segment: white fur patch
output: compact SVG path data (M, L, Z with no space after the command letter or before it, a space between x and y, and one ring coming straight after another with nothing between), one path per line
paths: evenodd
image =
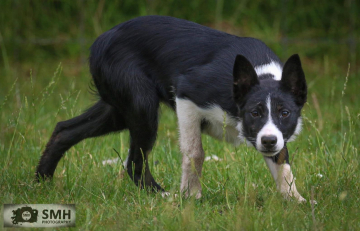
M284 141L282 132L279 130L273 122L271 115L271 99L270 95L269 95L266 101L268 110L269 111L269 115L267 123L264 126L259 132L257 135L256 142L256 149L260 151L263 150L262 145L261 138L264 136L268 136L272 135L277 137L277 143L275 147L275 150L274 155L279 152L281 151L284 146Z
M270 63L263 65L255 67L255 70L258 76L266 74L271 74L274 76L274 80L280 81L282 76L282 69L280 64L273 61L270 62Z
M198 107L194 103L189 100L180 99L176 98L176 111L178 119L179 128L180 136L180 148L183 155L181 188L181 191L184 192L186 197L193 195L197 198L201 198L201 184L199 178L201 177L202 167L204 161L205 155L202 147L201 134L201 124L202 116Z
M295 183L295 179L293 175L289 164L280 164L280 165L276 163L271 159L264 157L266 163L276 183L278 191L283 194L285 198L288 198L293 197L299 201L297 202L302 202L306 201L298 192Z
M196 198L201 198L201 184L199 179L201 176L202 167L205 157L205 155L202 147L201 134L201 122L205 119L208 123L204 131L210 135L218 139L223 139L224 135L225 140L236 145L240 143L239 132L235 127L238 125L236 120L229 115L226 114L219 106L215 105L205 109L199 107L190 100L176 98L176 111L178 120L180 135L180 148L183 155L181 189L182 192L184 192L186 197L192 195Z
M236 128L238 132L238 138L240 142L245 142L248 146L252 146L252 143L246 139L245 138L243 134L243 122L241 121L240 120L237 124Z
M276 181L278 177L279 166L275 163L274 163L272 159L264 157L264 159L272 175L274 180Z
M207 156L205 159L205 161L212 161L210 160L218 161L222 161L222 159L215 155L210 155L212 156Z
M126 159L123 163L124 168L127 169L128 160L129 158L129 153ZM129 151L130 151L130 150L129 149Z
M201 108L189 100L176 98L176 103L179 104L180 113L189 114L193 113L197 115L200 120L205 119L208 123L203 132L219 140L223 140L225 137L225 141L231 143L236 146L240 145L244 140L244 138L241 133L242 129L242 123L237 121L231 116L223 111L219 105L213 105L208 108ZM185 112L182 110L192 110L189 112Z
M102 162L103 166L108 165L116 164L119 160L119 158L113 158L115 159L111 159L103 160Z
M288 140L287 142L291 142L295 140L297 136L298 135L299 135L302 129L302 118L300 117L299 116L295 130L293 134Z

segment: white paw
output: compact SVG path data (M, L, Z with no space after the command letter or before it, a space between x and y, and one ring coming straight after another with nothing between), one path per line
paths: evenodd
M113 158L115 159L111 159L103 160L102 162L103 166L108 165L116 164L119 160L119 158Z
M200 199L202 196L201 191L198 191L195 197L195 199Z
M164 198L166 198L170 196L170 192L161 192L161 196Z
M161 196L164 198L168 198L171 197L171 193L169 192L161 192ZM175 198L179 197L178 196L178 194L174 193L173 196Z
M299 203L303 203L307 202L307 200L301 196L300 196L296 198L298 202Z
M195 196L195 199L200 199L202 196L201 189L199 190L192 190L189 194L189 190L187 190L183 191L183 194L185 198L189 198Z
M310 203L313 205L317 205L318 204L316 200L310 200Z

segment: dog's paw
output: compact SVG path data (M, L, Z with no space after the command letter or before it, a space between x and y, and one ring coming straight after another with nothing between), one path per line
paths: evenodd
M191 197L195 197L195 199L200 199L202 196L201 190L195 190L190 192L192 193L189 193L189 190L185 190L187 191L183 191L183 195L185 199L186 197L186 199Z
M306 199L299 195L300 196L294 198L296 199L298 203L305 203L308 201Z
M196 191L198 192L193 192L189 194L190 193L186 193L184 194L185 198L195 197L195 199L199 199L203 196L202 195L201 191Z
M161 192L161 196L164 198L168 198L172 196L173 195L169 192ZM173 198L177 198L178 196L178 194L174 193L173 196Z
M199 199L203 196L202 195L201 191L198 191L195 197L195 199Z
M299 203L305 203L308 201L300 195L296 196L298 197L294 196L293 198ZM310 204L313 205L317 205L317 201L315 200L310 200Z
M161 192L161 196L164 198L167 198L171 196L170 192Z
M316 200L310 200L310 203L313 205L317 205L318 204Z
M282 191L281 193L285 200L293 200L298 202L299 203L305 203L308 201L303 197L296 191L289 191L291 192L286 191Z

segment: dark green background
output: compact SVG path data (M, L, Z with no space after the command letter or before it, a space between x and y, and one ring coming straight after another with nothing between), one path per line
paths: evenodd
M73 0L56 1L2 0L0 4L0 31L3 39L1 46L6 48L5 54L10 62L37 61L50 58L56 60L65 57L81 57L83 62L86 57L88 48L99 34L122 22L138 16L155 14L173 16L189 20L242 36L255 37L262 39L284 60L292 53L297 53L310 59L328 57L335 60L340 64L356 61L356 56L359 52L360 19L359 21L360 4L354 0L341 1L337 0L298 1L276 0L263 1L257 0L217 0L204 0L182 1L169 0L165 1L158 0L136 1L127 0L97 1ZM4 59L4 50L1 57Z

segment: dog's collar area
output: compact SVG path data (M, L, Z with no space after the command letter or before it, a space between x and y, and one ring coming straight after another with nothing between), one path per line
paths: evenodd
M278 154L280 151L263 151L257 150L265 157L272 157Z

